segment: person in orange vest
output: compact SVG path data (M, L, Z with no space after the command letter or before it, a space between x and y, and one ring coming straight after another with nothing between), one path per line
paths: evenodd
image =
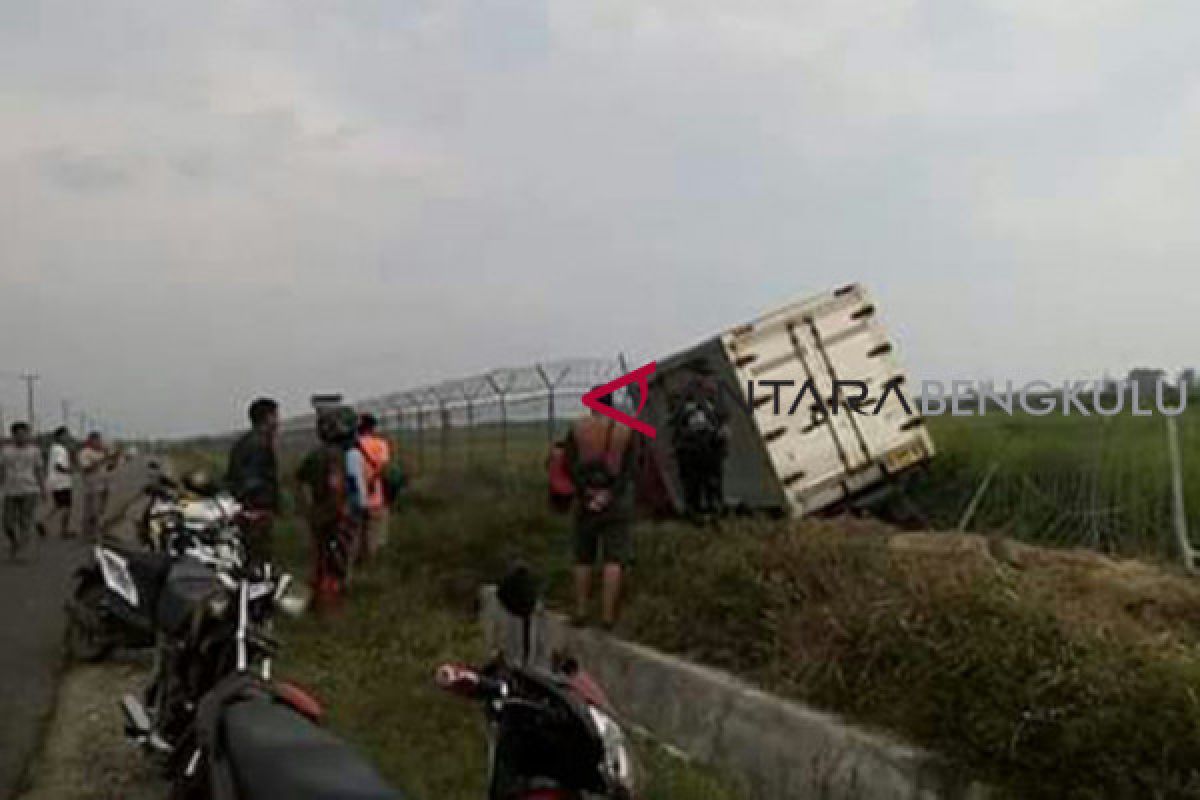
M365 540L359 554L360 560L372 560L387 543L390 516L383 483L384 472L391 460L391 447L389 441L377 433L378 421L373 414L365 413L360 416L358 444L364 458L367 488L365 531Z
M612 419L594 412L574 422L565 442L566 456L575 490L574 539L575 561L574 578L576 603L573 624L582 625L587 621L593 573L598 557L602 559L602 625L609 630L615 624L618 614L623 572L632 555L632 525L634 513L634 479L636 460L636 448L632 430ZM610 396L600 401L611 406Z

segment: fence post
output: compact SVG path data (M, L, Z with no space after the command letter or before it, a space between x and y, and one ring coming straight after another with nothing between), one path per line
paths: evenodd
M411 395L416 416L417 452L418 473L423 473L425 465L424 416L424 411L422 402L419 396Z
M426 394L432 397L435 403L438 414L438 423L440 428L439 437L439 446L440 456L439 471L445 471L447 467L448 455L448 416L443 398L436 389L429 389Z
M392 425L388 429L388 436L393 442L394 447L398 448L402 446L404 434L404 420L403 401L398 398L391 398L389 401L389 412L393 419Z
M1178 439L1178 431L1175 416L1165 414L1168 454L1172 478L1173 518L1178 547L1186 570L1190 572L1195 569L1194 554L1189 541L1180 449Z
M552 381L542 366L538 364L535 368L547 391L547 443L553 443L555 431L556 412L555 401L556 388L563 382L570 370L569 366L563 367L556 380Z
M512 384L512 375L502 389L492 373L484 376L488 384L500 399L501 417L501 441L502 461L506 466L508 451L508 429L507 396Z
M636 382L630 384L626 387L626 391L632 403L632 409L636 410L640 407L642 400L640 393L640 387ZM624 353L618 353L617 358L617 363L620 375L626 374L630 371Z
M465 383L461 388L466 414L466 462L469 468L471 466L473 459L474 421L474 401L482 389L478 387L472 392L468 392Z

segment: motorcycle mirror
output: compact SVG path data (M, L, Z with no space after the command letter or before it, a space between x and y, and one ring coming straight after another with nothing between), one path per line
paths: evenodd
M291 617L301 617L307 610L311 599L310 594L302 587L293 583L275 602L277 608L283 613Z
M517 564L508 573L499 584L497 591L497 597L503 607L511 614L527 621L532 616L536 608L539 597L538 581L526 564Z

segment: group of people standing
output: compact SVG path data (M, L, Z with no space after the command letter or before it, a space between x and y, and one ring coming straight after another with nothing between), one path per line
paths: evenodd
M320 409L316 423L317 445L303 459L296 473L298 510L306 520L312 536L312 583L318 607L336 606L347 591L354 568L371 562L387 542L395 469L389 440L378 433L378 420L370 414L361 415L346 405ZM277 448L279 405L269 397L253 401L248 411L252 429L236 441L230 452L225 484L254 520L246 534L249 557L267 562L272 559L274 519L281 509Z
M0 490L3 494L3 528L8 541L10 558L15 560L24 556L36 536L44 539L49 528L57 527L59 537L66 539L77 536L71 527L76 481L80 481L83 489L81 519L83 536L92 541L100 534L110 492L110 477L119 462L121 451L107 446L98 432L89 433L80 448L74 450L69 429L60 426L54 433L44 455L28 423L16 422L10 428L11 440L0 449ZM48 506L46 513L41 515L42 505Z

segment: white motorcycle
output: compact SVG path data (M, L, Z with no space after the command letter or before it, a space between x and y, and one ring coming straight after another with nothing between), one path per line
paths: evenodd
M243 510L231 496L221 493L197 475L185 477L182 493L164 478L146 489L150 500L139 524L140 548L106 540L94 545L92 561L76 571L74 591L68 603L67 650L73 658L83 661L101 661L118 647L137 649L154 646L159 595L172 565L183 557L222 572L240 569L245 563L245 550L241 532Z

